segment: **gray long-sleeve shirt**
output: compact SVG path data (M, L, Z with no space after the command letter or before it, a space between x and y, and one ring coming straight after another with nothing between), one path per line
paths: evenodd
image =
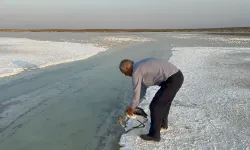
M134 108L138 106L142 97L146 92L147 87L156 85L160 85L162 82L166 81L168 77L169 77L175 73L178 72L179 69L175 66L167 61L155 58L147 58L135 63L134 62L132 77L133 91L132 100L130 106L130 107Z

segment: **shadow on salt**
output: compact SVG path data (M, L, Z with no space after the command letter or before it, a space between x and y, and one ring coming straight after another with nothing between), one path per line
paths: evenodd
M36 65L25 61L20 60L16 60L11 62L16 65L18 67L24 69L24 71L28 71L38 69L40 68Z

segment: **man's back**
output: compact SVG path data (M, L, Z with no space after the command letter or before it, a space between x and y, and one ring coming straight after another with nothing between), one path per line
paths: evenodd
M155 58L147 58L135 63L133 69L133 80L137 80L139 78L137 77L142 77L142 81L146 87L147 86L158 85L164 81L166 81L168 77L169 77L175 73L178 72L179 69L175 66L167 61Z

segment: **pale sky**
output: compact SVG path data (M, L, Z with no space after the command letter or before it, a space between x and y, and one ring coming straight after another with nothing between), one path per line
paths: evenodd
M163 28L194 28L221 27L250 26L250 0L0 0L0 28L84 28Z

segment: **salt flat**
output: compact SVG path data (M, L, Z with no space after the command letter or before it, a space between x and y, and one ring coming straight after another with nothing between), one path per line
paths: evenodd
M15 76L0 78L0 124L1 128L0 135L0 149L8 149L12 150L21 149L29 150L50 149L117 149L118 143L125 149L142 149L146 148L176 149L249 149L249 84L249 54L250 42L249 38L243 37L217 36L209 35L178 33L89 33L84 34L58 33L0 33L1 38L24 38L41 42L46 41L68 43L74 45L83 44L90 44L94 47L106 48L105 50L84 60L23 72ZM162 132L162 141L158 143L143 142L138 138L138 134L147 132L148 127L133 131L120 137L123 130L115 121L115 117L126 107L129 101L131 89L131 79L123 76L119 71L118 66L120 60L124 58L130 58L136 61L146 57L156 57L169 60L181 68L185 76L185 83L173 103L170 114L170 129ZM147 110L148 104L158 87L152 87L147 92L146 99L140 104ZM128 124L134 124L131 119ZM48 44L45 48L52 48ZM71 49L70 45L66 50Z

